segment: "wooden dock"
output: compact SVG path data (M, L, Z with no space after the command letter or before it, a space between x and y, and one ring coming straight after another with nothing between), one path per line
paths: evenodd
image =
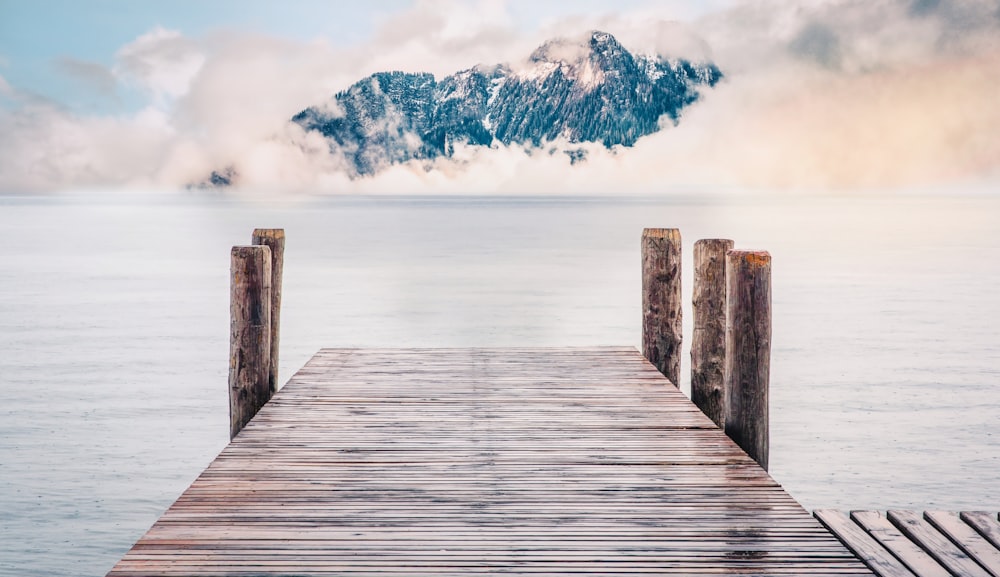
M817 510L814 515L880 577L1000 577L1000 522L996 513L927 511L921 514L914 511L890 510L884 515L877 511L853 511L849 513L832 510Z
M869 570L633 348L573 348L569 349L444 349L322 350L277 393L113 569L110 576L413 575L568 575L572 574L871 575Z

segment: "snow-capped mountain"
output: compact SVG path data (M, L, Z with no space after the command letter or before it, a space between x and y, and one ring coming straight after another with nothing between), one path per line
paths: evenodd
M696 63L628 52L611 34L594 31L576 40L554 39L537 48L526 61L517 65L476 66L438 80L429 73L379 72L328 99L295 115L291 121L308 132L316 131L326 139L331 156L343 157L343 164L351 177L370 175L397 163L451 157L459 146L518 145L564 151L574 163L586 159L586 152L582 147L546 146L550 143L598 143L606 147L631 146L641 137L656 132L666 123L678 123L682 109L699 99L699 90L716 85L723 75L713 63ZM188 187L193 188L222 188L241 182L239 165L231 165Z
M607 147L633 145L639 137L658 131L663 117L676 124L682 109L696 100L701 86L713 87L723 75L714 64L662 59L654 55L633 55L610 34L596 31L579 40L554 39L538 48L522 66L480 66L436 80L430 73L379 72L357 83L321 105L305 109L291 120L309 131L318 131L329 140L332 153L344 154L357 175L372 174L394 163L452 155L457 144L491 146L494 142L537 146L560 137L569 142L597 142Z

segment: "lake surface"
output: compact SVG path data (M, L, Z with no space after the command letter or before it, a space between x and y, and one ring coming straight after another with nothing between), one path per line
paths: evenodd
M287 234L281 368L283 382L323 346L483 346L640 345L639 239L643 227L678 227L685 238L685 290L690 294L692 245L698 238L734 238L740 248L767 249L773 256L773 332L771 399L771 474L806 507L1000 510L1000 225L1000 200L987 197L730 197L654 199L586 198L339 198L280 204L207 197L85 194L38 198L0 197L0 440L0 576L104 575L228 442L227 386L229 249L247 242L254 227L284 227Z

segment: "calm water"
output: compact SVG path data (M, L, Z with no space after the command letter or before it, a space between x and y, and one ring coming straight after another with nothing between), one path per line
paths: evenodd
M246 243L253 227L285 227L288 236L282 334L283 380L323 346L639 345L639 239L643 226L680 227L686 241L686 289L690 291L690 245L700 237L734 237L738 247L768 249L773 256L772 474L806 507L1000 508L1000 257L1000 200L985 198L742 198L664 201L608 199L337 199L286 205L243 203L219 199L89 195L39 199L0 197L0 394L0 575L103 575L227 443L228 266L230 245Z

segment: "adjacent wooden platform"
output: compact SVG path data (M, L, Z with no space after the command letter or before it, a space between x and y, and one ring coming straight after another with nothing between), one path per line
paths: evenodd
M108 575L114 576L248 575L568 575L572 574L871 575L869 570L632 348L579 349L323 350L289 381Z
M953 575L964 577L1000 577L1000 522L996 513L971 512L956 513L937 511L929 511L922 514L912 511L889 511L884 515L877 511L854 511L849 514L832 510L818 510L813 514L878 575L882 577L949 577Z

